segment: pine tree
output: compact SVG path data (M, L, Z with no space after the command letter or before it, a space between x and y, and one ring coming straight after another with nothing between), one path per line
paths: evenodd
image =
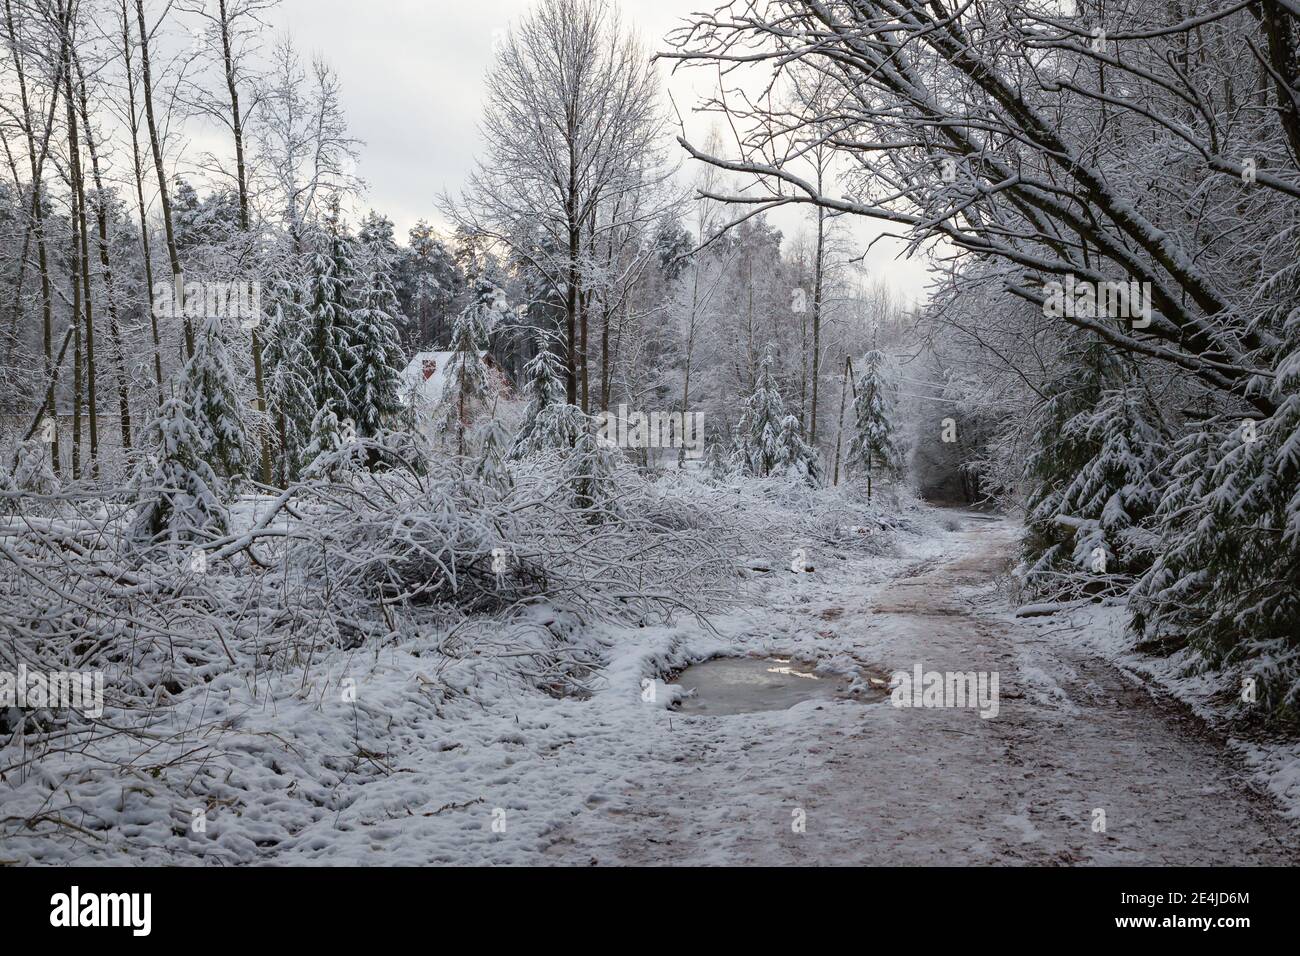
M895 436L894 413L896 398L896 387L889 371L888 360L883 352L873 349L864 354L861 371L856 383L853 410L854 430L846 452L847 468L866 474L869 496L873 480L879 477L894 479L902 472L902 458Z
M194 352L177 376L177 396L189 411L190 420L199 436L199 456L221 475L231 477L247 474L254 464L253 452L248 440L242 416L244 404L241 400L238 380L231 361L221 318L208 317L195 337Z
M765 477L778 467L784 455L781 437L781 423L786 416L785 405L771 373L772 357L769 352L761 362L756 378L754 391L744 403L741 419L736 432L734 454L737 466L746 474Z
M181 399L174 397L165 401L147 427L142 447L150 449L149 457L137 473L133 486L139 499L130 534L134 540L155 543L201 542L226 533L230 525L228 512L222 500L223 486L220 479L203 457L205 440L191 418L190 409Z
M372 213L362 228L362 251L363 271L356 297L356 306L351 316L352 338L349 354L352 382L349 398L349 410L359 435L370 438L379 435L386 422L401 411L402 405L399 396L399 377L403 359L397 328L403 321L393 283L394 259L388 248L391 243L391 223L383 228L386 221Z
M490 402L491 394L488 371L483 359L492 322L497 314L501 293L493 284L480 280L476 285L472 300L458 316L453 330L451 348L453 353L446 364L443 392L439 404L439 430L449 437L458 456L466 455L466 434L471 421Z

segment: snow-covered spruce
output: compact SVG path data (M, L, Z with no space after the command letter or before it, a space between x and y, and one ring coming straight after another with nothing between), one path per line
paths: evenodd
M149 545L176 545L186 543L206 543L226 532L230 523L230 516L223 497L226 492L222 480L203 456L211 446L205 436L194 423L189 406L179 398L171 398L164 403L150 422L144 437L144 445L150 451L134 480L133 489L138 505L128 536L136 542Z
M1300 310L1293 310L1288 326L1289 337L1271 389L1278 409L1266 419L1216 417L1202 423L1179 441L1170 457L1172 475L1159 508L1160 544L1153 563L1133 592L1134 630L1145 640L1175 648L1189 642L1212 667L1229 667L1254 683L1257 698L1276 719L1295 719L1300 712L1300 493Z
M759 365L753 391L745 401L734 437L732 459L736 467L749 476L765 477L775 474L790 475L815 486L822 479L818 453L804 441L798 417L789 414L773 375L773 357L769 351Z
M455 454L465 456L469 450L467 439L472 420L488 406L492 398L487 367L481 357L488 344L490 332L498 314L507 308L500 289L486 280L479 280L470 301L458 316L452 332L451 355L444 373L444 384L436 414L437 427Z
M253 450L248 439L242 411L247 405L231 360L222 318L208 317L196 332L194 352L177 376L175 387L178 400L189 412L189 419L198 437L197 455L223 477L234 478L249 474L253 461Z
M401 320L400 308L393 285L393 261L372 218L362 230L361 259L361 274L354 292L355 305L350 317L349 372L351 386L348 396L348 411L359 436L376 437L402 407L398 396L400 370L404 363L398 338L397 327Z
M896 436L895 412L897 387L891 374L887 356L879 349L872 349L863 356L861 372L855 384L855 396L851 419L852 431L846 454L846 464L850 472L872 481L897 479L903 468L903 458Z

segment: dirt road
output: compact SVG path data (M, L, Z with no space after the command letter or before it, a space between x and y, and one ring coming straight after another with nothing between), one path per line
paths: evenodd
M640 751L636 772L618 782L615 798L559 828L546 856L556 862L608 864L1259 864L1300 862L1295 831L1251 788L1235 759L1182 708L1156 698L1137 679L1028 627L995 619L977 595L1006 564L1015 538L1010 524L968 520L944 542L939 556L901 568L882 584L862 587L849 568L821 578L754 615L770 629L773 647L807 655L829 645L887 669L999 673L999 711L989 720L970 708L901 708L885 703L809 702L784 711L745 715L676 717L670 729L624 742Z

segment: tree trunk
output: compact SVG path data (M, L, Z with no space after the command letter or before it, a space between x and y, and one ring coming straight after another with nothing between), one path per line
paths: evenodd
M832 485L838 486L844 421L845 402L848 391L848 383L851 365L851 359L847 357L841 384L841 400L838 419L837 432L834 455L833 480Z
M602 411L607 411L609 407L611 384L610 361L610 311L607 304L602 308L601 350L601 390L600 407Z
M158 183L167 244L175 292L175 301L180 308L185 340L186 357L192 357L194 350L194 336L189 317L183 306L183 277L172 223L171 208L165 173L162 145L154 112L149 51L149 35L144 15L143 0L135 0L141 49L142 88L147 125Z
M72 275L73 303L73 312L70 325L73 330L74 353L73 362L72 450L71 463L71 470L74 481L81 478L82 416L84 380L83 376L82 335L80 317L80 287L75 266ZM74 224L73 231L71 257L75 264L77 253L77 244Z
M219 0L219 25L225 76L231 108L231 122L235 148L240 221L240 227L246 238L250 238L249 198L247 184L243 134L230 33L230 23L226 0ZM264 419L267 407L263 369L262 346L258 324L251 329L251 341L256 407L260 417L258 430L260 442L262 483L269 485L272 481L271 452Z
M579 273L578 264L580 235L577 225L571 220L568 232L569 246L569 263L565 307L567 345L566 352L566 397L569 405L578 405L577 366L576 362L577 346L576 324L578 307L578 289Z
M136 188L143 259L146 282L146 294L152 297L154 284L151 253L143 188L143 165L138 134L138 124L134 92L135 82L131 64L130 51L131 47L128 10L126 0L121 0L123 51L128 99L129 123L131 130L134 180ZM159 407L164 401L160 335L157 316L150 301L148 309L153 349L154 372Z
M85 82L79 60L76 64L79 80L79 98L86 145L91 161L92 177L96 193L95 214L97 227L99 256L102 280L105 290L110 339L116 370L121 435L124 449L128 451L132 448L131 421L129 399L129 383L118 317L115 283L111 263L105 195L89 113Z
M53 294L45 236L41 188L43 169L58 103L62 70L67 68L67 31L61 32L59 64L51 93L51 100L39 156L31 123L31 112L25 72L12 12L11 0L6 0L6 20L13 52L12 57L19 86L32 180L32 194L31 215L36 242L41 283L43 352L46 386L45 407L55 423L51 449L51 466L56 475L62 471L61 449L58 437L55 387L58 366L53 355Z
M815 451L817 447L817 420L820 366L820 335L823 289L825 238L824 210L820 205L817 209L817 235L814 271L813 320L813 333L811 383L810 444Z
M85 337L85 385L89 424L89 456L91 477L98 477L98 429L96 367L93 310L90 281L84 182L81 165L79 135L72 70L70 65L64 74L69 156L69 174L72 204L73 270L73 321L84 321ZM80 413L81 385L77 384L78 403L75 415ZM77 377L83 372L78 348ZM76 56L69 40L69 58Z

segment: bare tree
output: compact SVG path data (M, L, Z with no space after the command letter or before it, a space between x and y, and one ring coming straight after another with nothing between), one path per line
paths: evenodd
M154 84L151 67L150 42L153 32L147 26L144 8L144 0L135 0L138 32L140 41L141 89L145 110L146 123L158 186L161 209L172 276L178 302L183 301L183 273L174 232L172 213L164 162L163 143L155 110ZM188 316L182 308L182 319L187 356L193 356L194 339L192 326Z
M58 51L47 86L49 102L39 137L33 116L33 97L21 38L11 0L6 0L6 28L20 96L20 122L25 135L28 151L31 196L29 220L32 234L35 238L41 284L42 330L45 387L44 402L33 419L25 437L30 438L39 426L42 415L48 411L55 423L51 444L52 467L57 474L61 467L61 452L57 428L56 403L57 376L63 353L56 359L53 352L53 286L45 230L42 182L61 91L62 77L69 65L65 31L55 30L51 33L58 39Z
M214 10L205 1L181 4L180 9L202 19L213 58L219 66L224 82L225 100L210 95L202 83L191 83L191 104L206 116L214 118L228 129L233 143L235 163L234 175L239 204L239 223L246 245L239 255L241 260L251 255L253 238L245 138L248 118L257 105L256 78L248 75L249 48L266 25L263 15L275 6L278 0L218 0ZM254 326L251 332L251 346L256 406L259 416L265 416L267 407L260 328ZM270 484L272 480L271 448L266 429L259 426L262 483ZM207 165L219 173L224 169L224 163L212 162ZM241 110L241 86L245 88L244 105Z
M117 379L120 430L124 449L131 450L132 442L129 382L120 327L117 290L110 255L108 194L105 189L99 161L84 74L79 57L74 55L78 84L78 102L85 142L90 159L94 188L94 208L97 230L101 280L104 286L110 339ZM88 265L85 271L88 279Z
M350 136L341 103L337 76L323 60L313 59L308 73L289 35L282 36L273 48L255 132L265 186L261 192L275 206L275 214L288 233L291 252L299 256L304 250L304 229L307 221L333 200L360 186L353 172L358 141Z
M146 292L151 294L154 284L152 255L144 190L144 161L139 139L140 116L135 95L137 81L133 64L132 50L135 45L131 37L128 0L120 0L121 28L121 40L126 98L126 124L130 131L132 148L132 170L136 196ZM161 406L164 398L161 341L158 319L154 308L149 308L150 328L157 404Z
M655 204L631 202L632 193L646 194L670 175L657 151L663 124L658 102L658 80L648 56L635 36L624 31L617 13L607 0L542 0L503 38L487 78L487 105L482 123L486 149L459 202L444 196L443 207L462 229L503 243L542 278L550 297L563 308L568 402L590 408L587 341L593 290L597 281L597 240L654 218Z
M793 69L813 70L832 82L843 105L825 114L811 141L831 146L852 166L843 192L822 187L791 162L790 140L809 137L807 118L735 87L705 105L726 115L741 135L733 155L711 155L684 142L691 155L755 178L761 189L720 197L753 210L803 203L901 226L914 248L939 239L969 256L992 257L1004 265L1005 292L1042 305L1048 283L1067 274L1095 284L1121 279L1149 285L1154 315L1148 327L1126 327L1080 314L1062 317L1121 351L1166 362L1267 415L1275 403L1250 382L1273 374L1259 357L1275 333L1262 331L1255 316L1277 323L1278 292L1259 296L1295 260L1289 227L1300 191L1286 128L1290 107L1238 96L1237 90L1260 90L1259 75L1246 60L1225 54L1237 42L1255 43L1261 28L1244 4L1225 4L1198 17L1182 13L1178 4L1154 15L1147 5L1082 5L1074 17L1057 16L1054 3L992 1L952 5L941 0L772 0L728 4L675 34L668 57L723 70L770 69L764 85L787 81ZM1281 62L1260 48L1265 74L1282 76L1286 103L1294 90L1294 58ZM1198 196L1235 224L1237 243L1219 243ZM1202 54L1184 71L1173 54L1192 31L1200 37ZM1167 169L1160 193L1153 195L1143 170ZM1272 7L1293 28L1294 12Z
M75 386L74 423L79 419L83 393L82 382L83 368L81 350L82 328L85 342L84 391L88 413L90 466L92 477L98 477L99 457L97 366L93 297L91 293L85 183L82 165L79 124L73 65L63 70L68 154L68 178L70 206L72 261L73 321L78 331L74 335ZM70 59L76 62L77 25L75 0L64 7L63 0L58 0L58 13ZM74 425L73 474L79 478L80 429Z

